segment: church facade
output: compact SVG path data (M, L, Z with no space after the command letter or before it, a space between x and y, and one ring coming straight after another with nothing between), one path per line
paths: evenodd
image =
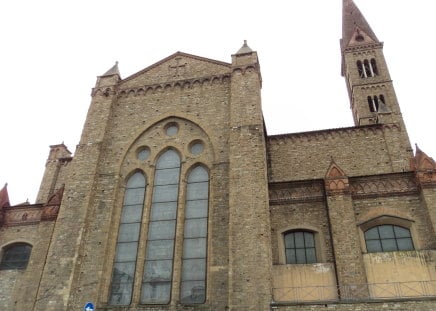
M99 310L428 310L436 307L436 162L418 148L413 153L383 53L383 46L353 1L344 0L343 12L342 57L342 74L345 78L355 125L351 127L271 136L267 134L261 108L261 73L257 54L245 43L228 63L178 52L122 80L117 64L97 79L82 135L73 155L64 144L51 146L36 203L10 206L6 186L0 192L0 309L5 310L82 310L89 301Z

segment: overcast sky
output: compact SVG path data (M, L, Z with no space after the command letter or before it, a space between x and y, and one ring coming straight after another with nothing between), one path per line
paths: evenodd
M0 2L1 45L0 50L1 69L0 80L1 95L0 102L0 188L7 182L12 205L26 201L35 202L50 145L64 142L73 153L78 143L97 76L102 74L118 60L122 79L178 51L228 62L246 38L250 47L258 52L263 79L262 100L268 134L288 133L349 126L353 125L345 83L340 74L340 49L342 0L268 0L174 1L93 0L81 1L37 0L16 0ZM380 40L384 42L384 51L412 144L416 143L432 157L436 158L435 129L435 96L436 50L434 41L436 21L433 15L434 0L355 0Z

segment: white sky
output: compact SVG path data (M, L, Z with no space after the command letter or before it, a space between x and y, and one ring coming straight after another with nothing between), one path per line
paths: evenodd
M11 204L15 205L28 199L33 204L38 191L50 145L64 142L73 153L78 143L90 101L90 93L98 75L102 74L118 60L122 79L178 51L228 62L246 38L250 47L258 52L263 78L262 102L268 134L288 133L349 126L353 125L345 83L340 74L340 49L342 0L275 0L167 1L101 0L75 1L43 0L16 0L0 2L0 58L1 62L0 85L0 189L7 181ZM379 39L385 42L384 51L412 144L416 143L429 155L436 159L436 146L434 142L436 50L434 40L436 25L433 10L435 0L355 0Z

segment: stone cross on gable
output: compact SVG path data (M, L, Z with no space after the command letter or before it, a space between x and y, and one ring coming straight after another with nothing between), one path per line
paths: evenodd
M169 71L172 75L174 77L178 77L186 73L186 68L187 64L186 62L182 64L181 62L182 58L180 57L176 58L175 59L175 64L173 65L169 65Z

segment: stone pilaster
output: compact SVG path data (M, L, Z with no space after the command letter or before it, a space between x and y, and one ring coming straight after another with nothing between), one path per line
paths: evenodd
M325 178L325 188L327 196L327 201L331 232L333 249L335 261L337 280L339 287L339 294L343 296L345 292L348 298L368 297L368 289L365 284L367 283L357 228L355 218L353 205L348 178L341 168L332 161Z

